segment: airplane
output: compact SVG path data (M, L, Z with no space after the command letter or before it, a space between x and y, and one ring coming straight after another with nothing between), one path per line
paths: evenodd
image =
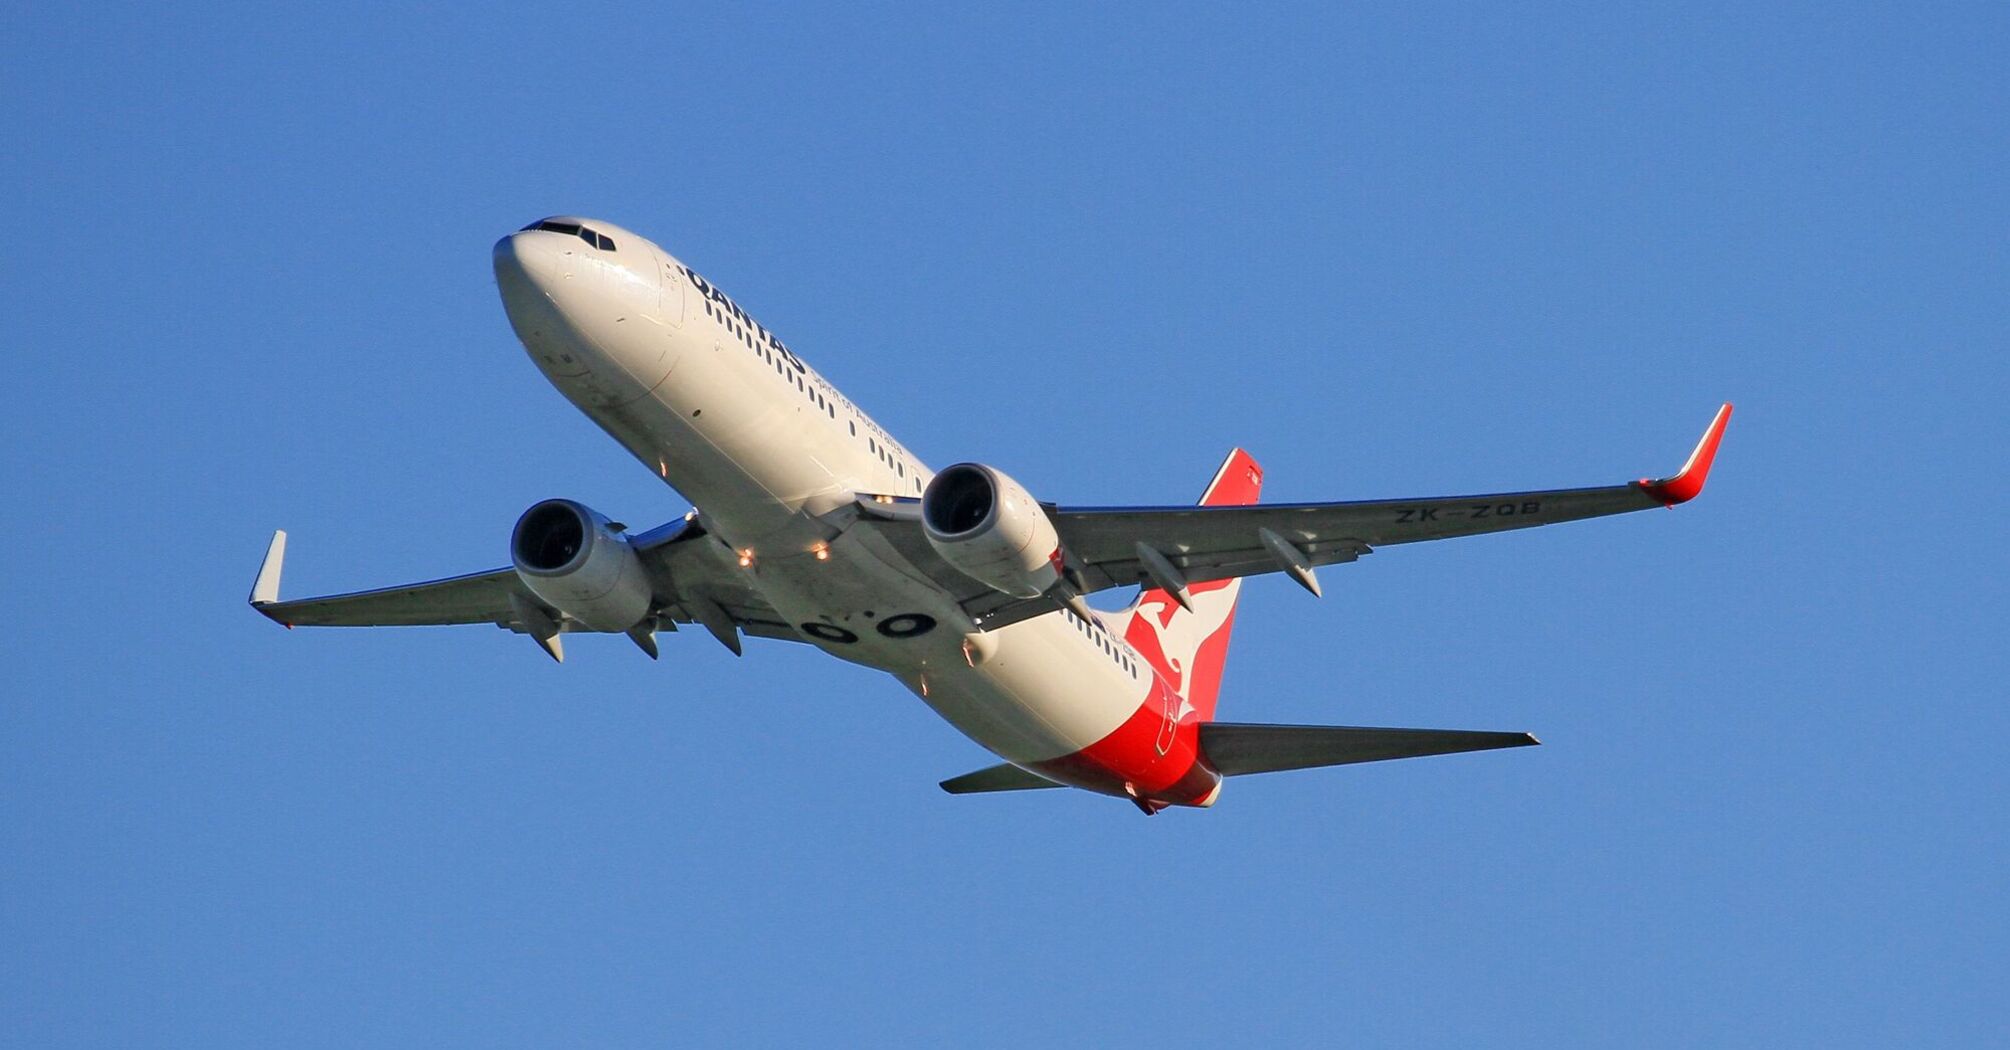
M505 313L532 362L571 403L696 508L681 518L638 533L573 499L546 499L523 512L509 538L510 566L427 582L306 599L279 598L287 533L275 532L249 595L252 608L286 627L492 624L526 636L560 662L567 633L624 634L654 660L660 634L695 625L739 656L745 636L796 642L889 674L1001 763L940 782L952 794L1072 787L1127 800L1144 813L1215 804L1227 776L1533 745L1529 733L1219 722L1214 717L1242 579L1277 572L1319 596L1316 568L1353 561L1387 545L1483 534L1680 504L1701 493L1733 407L1722 404L1682 469L1670 477L1588 488L1351 502L1259 504L1263 468L1242 448L1229 452L1194 506L1072 507L1042 501L997 467L968 461L932 471L717 285L640 235L601 220L558 215L532 223L494 244L493 267ZM1139 593L1119 612L1091 608L1087 596L1136 585Z

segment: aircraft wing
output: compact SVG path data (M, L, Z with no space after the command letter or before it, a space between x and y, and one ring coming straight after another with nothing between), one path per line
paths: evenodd
M585 632L586 628L542 607L521 583L512 567L418 583L303 599L279 600L278 593L287 535L281 531L274 536L250 597L254 610L285 626L397 626L490 623L519 633L540 634L540 615L560 633ZM707 534L699 522L684 518L632 538L654 586L658 629L674 630L679 623L700 624L739 653L738 634L806 641L748 585L721 544L696 542Z
M1733 408L1723 404L1680 472L1666 478L1597 487L1371 501L1227 506L1076 508L1048 505L1077 594L1143 583L1175 592L1190 584L1283 571L1317 595L1316 566L1353 561L1381 546L1492 533L1680 504L1700 494ZM863 517L880 521L889 540L916 566L953 592L981 627L993 628L1055 610L1067 600L1064 594L1024 600L1000 594L963 577L931 552L909 499L882 503L862 499Z

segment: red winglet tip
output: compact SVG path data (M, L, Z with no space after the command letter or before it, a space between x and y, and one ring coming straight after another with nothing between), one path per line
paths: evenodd
M1730 403L1725 403L1720 408L1698 444L1680 471L1672 477L1658 480L1643 480L1637 483L1652 497L1668 507L1689 501L1699 495L1703 489L1733 408Z

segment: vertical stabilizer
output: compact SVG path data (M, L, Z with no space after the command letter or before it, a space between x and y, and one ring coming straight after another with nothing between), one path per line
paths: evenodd
M1124 628L1124 636L1187 700L1181 720L1212 721L1241 585L1239 578L1188 585L1161 552L1139 552L1157 586L1144 589ZM1202 506L1254 504L1259 498L1263 470L1248 453L1238 447L1227 457L1199 501Z

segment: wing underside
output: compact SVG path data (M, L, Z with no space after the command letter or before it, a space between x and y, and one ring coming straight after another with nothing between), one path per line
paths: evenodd
M536 634L539 625L525 622L523 603L536 603L511 567L412 584L294 600L279 600L278 591L287 535L276 533L253 589L251 604L262 614L286 626L403 626L490 623L519 633ZM673 631L680 624L698 624L738 651L737 634L797 641L806 640L733 570L732 556L696 520L683 519L635 537L633 542L655 586L652 628ZM561 634L586 631L584 626L537 606Z
M1276 572L1287 574L1317 594L1316 567L1353 561L1384 546L1487 534L1672 506L1700 494L1732 410L1728 404L1721 407L1683 468L1673 476L1605 486L1406 499L1294 504L1109 508L1045 506L1061 542L1072 595L1142 584L1177 591L1179 586ZM887 544L957 598L982 628L993 628L1057 609L1069 595L1054 594L1028 599L1005 596L963 576L935 554L920 526L917 500L881 497L858 502L860 522L878 531Z

